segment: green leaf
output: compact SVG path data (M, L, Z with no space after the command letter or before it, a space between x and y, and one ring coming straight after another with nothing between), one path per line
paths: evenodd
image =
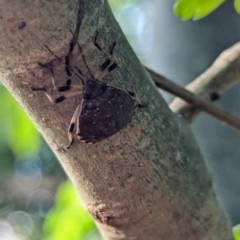
M233 232L234 240L240 240L240 224L235 226L234 226L232 230Z
M43 228L44 228L45 237L44 240L64 240L68 239L75 240L82 240L85 236L91 232L96 232L96 228L92 219L88 212L84 209L81 203L77 192L70 182L71 181L67 181L60 186L57 193L55 206L51 210L45 220ZM100 237L96 238L100 240Z
M0 85L0 104L1 102L0 114L1 130L0 132L3 137L4 135L4 144L7 144L11 148L15 155L30 153L35 153L40 149L41 139L40 135L35 127L32 122L27 115L19 105L18 103L4 87Z
M178 0L174 5L174 13L184 21L193 18L193 20L198 20L206 16L216 9L217 8L223 3L227 0L182 0Z
M177 16L180 17L183 21L191 19L195 12L195 10L197 6L197 1L195 0L190 1L188 0L178 0L174 5L174 11Z
M237 13L239 13L240 15L240 0L235 0L234 3L235 11L236 9Z

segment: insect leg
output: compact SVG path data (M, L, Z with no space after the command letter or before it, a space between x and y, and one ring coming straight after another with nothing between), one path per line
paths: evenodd
M101 75L100 80L105 77L108 73L114 70L117 66L116 62L115 64L114 62L113 64L108 67L108 68L103 71Z
M115 49L116 43L117 42L113 42L109 47L109 53L107 52L97 43L98 31L96 31L94 36L93 39L93 43L98 50L104 53L110 58L112 58L114 47Z
M57 89L56 85L56 81L55 80L53 68L50 66L49 65L49 69L51 73L51 77L53 88L55 91Z
M54 73L52 66L49 64L44 64L40 62L38 62L38 65L41 67L46 68L50 71L51 75L51 79L53 88L54 90L57 89L56 85L55 81L56 82L55 80Z
M69 92L63 95L62 95L59 97L55 99L55 103L59 103L67 99L75 96L82 93L82 91L76 90L70 90ZM77 88L82 86L76 86L76 88Z
M72 71L81 81L84 86L85 84L86 78L82 73L77 67L71 67L70 65L70 61L71 59L74 46L73 47L70 43L70 47L68 53L65 58L65 62L54 53L47 45L43 45L51 54L63 64L65 65L65 70L68 76L71 77L72 75ZM38 64L43 67L50 67L46 64L43 64L39 62ZM72 70L76 69L79 74L78 74ZM52 81L54 80L53 84L55 82L54 75ZM79 75L80 73L80 77Z
M118 64L114 63L107 68L103 70L104 71L99 70L96 72L95 77L96 79L101 80L110 72L114 70L117 66L117 65Z
M56 89L55 78L54 79L54 74L53 70L51 66L47 64L45 64L38 62L38 65L44 68L46 68L50 71L51 75L52 85L53 85L53 89ZM53 103L53 99L52 98L47 92L46 87L42 87L36 88L32 87L32 91L44 91L44 93L51 103Z
M32 91L44 91L44 93L51 103L53 103L53 99L52 98L47 92L46 88L45 87L41 87L37 88L32 87L32 89L31 87Z
M92 74L90 69L86 61L86 59L82 49L81 45L77 42L78 47L80 51L81 57L82 55L83 62L87 69L87 70L91 77L93 77L93 74Z
M66 148L69 149L70 147L73 143L74 142L73 137L73 132L76 121L79 116L79 115L81 112L82 107L82 103L78 105L71 120L68 130L68 133L69 143Z
M79 140L83 140L82 139L80 135L80 131L79 120L79 116L81 113L80 111L79 114L77 118L76 132L77 137Z
M82 86L80 85L71 85L71 79L68 79L66 83L66 85L59 87L58 88L58 92L63 92L71 90L82 90Z
M99 68L99 70L95 73L94 78L99 80L102 79L101 76L104 71L109 65L111 61L109 60L111 59L107 59Z
M116 42L113 42L109 47L109 51L108 53L104 51L102 47L97 43L98 31L96 31L94 36L93 38L93 42L96 48L100 51L106 54L108 57L104 63L100 66L98 70L95 74L94 78L100 80L104 78L108 73L117 67L117 65L118 64L114 63L111 65L110 65L112 57L113 57L116 62L115 56L114 58L113 53L113 51L116 45Z
M58 88L58 92L63 92L71 90L82 90L82 86L78 85L72 85L70 86L66 85Z
M135 106L141 108L146 107L146 105L145 104L141 104L140 100L139 99L135 93L131 91L127 91L128 94L132 96L132 97L135 101Z

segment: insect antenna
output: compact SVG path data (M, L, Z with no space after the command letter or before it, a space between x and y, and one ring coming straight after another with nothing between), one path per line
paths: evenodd
M85 55L83 53L81 45L80 46L79 42L77 42L78 47L80 51L84 64L86 67L88 72L92 78L94 77L92 73L91 72L91 71L86 61Z
M62 63L63 63L63 62L60 57L57 56L47 45L43 44L44 47L57 59Z
M85 81L82 80L80 76L79 77L77 73L76 76L78 76L81 81L83 86L85 86L86 79L83 80ZM81 76L85 76L81 73L83 72L77 67L75 67L78 72Z
M53 52L47 45L43 44L44 47L59 61L63 64L67 66L66 67L67 75L70 75L71 77L71 72L68 72L70 70L78 77L83 85L85 85L86 78L82 72L76 67L74 67L74 68L70 66L69 62L69 58L70 50L67 56L65 58L65 62L66 60L65 64L64 61ZM39 63L40 66L44 66L44 64L46 68L47 65L45 64ZM51 69L51 72L54 79L53 70L54 69ZM77 71L80 75L80 76L73 70L76 69ZM55 88L57 86L54 84ZM68 58L68 63L66 63L67 61ZM51 80L53 81L53 79ZM67 70L68 68L68 71ZM55 80L54 82L55 83Z
M98 35L98 31L95 31L95 33L92 40L95 47L101 52L107 55L108 59L111 60L112 60L112 57L117 64L118 62L118 61L114 54L113 53L114 49L116 45L116 44L115 40L108 48L108 52L107 52L101 47L97 41Z

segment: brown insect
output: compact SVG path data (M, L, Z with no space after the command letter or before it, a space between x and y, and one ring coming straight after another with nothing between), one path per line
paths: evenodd
M58 88L58 92L67 92L55 99L55 103L59 103L78 94L82 95L81 100L74 113L68 128L68 133L69 143L67 147L68 149L73 143L73 131L76 124L76 136L82 141L86 143L96 143L101 141L110 137L123 128L131 121L137 107L143 107L139 102L133 92L117 88L101 81L106 75L117 67L117 63L111 63L113 52L116 42L114 42L109 48L108 56L104 63L101 65L95 75L84 79L83 84L83 88L77 85L71 85L71 79L67 80L66 85ZM69 62L69 58L68 54L65 58L66 70L67 74L71 77L71 68ZM93 42L99 51L104 52L103 50L97 42L98 31L96 32ZM83 59L87 69L89 69L84 56L82 53L81 46L78 44ZM33 91L40 90L47 91L42 88L32 88Z

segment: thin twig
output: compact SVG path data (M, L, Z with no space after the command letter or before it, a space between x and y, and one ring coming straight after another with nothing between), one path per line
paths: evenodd
M166 78L160 75L149 69L146 70L150 73L158 87L183 99L195 107L204 111L216 118L225 122L239 130L240 130L240 119L221 109L214 105L210 102L205 100L189 91Z
M220 54L220 55L208 69L202 74L185 87L190 91L206 100L211 100L212 93L216 93L220 94L224 91L236 84L240 82L240 43L237 43ZM189 122L193 121L195 117L199 114L200 110L179 98L175 98L169 106L172 111L180 115ZM155 73L154 79L155 81L158 77Z

